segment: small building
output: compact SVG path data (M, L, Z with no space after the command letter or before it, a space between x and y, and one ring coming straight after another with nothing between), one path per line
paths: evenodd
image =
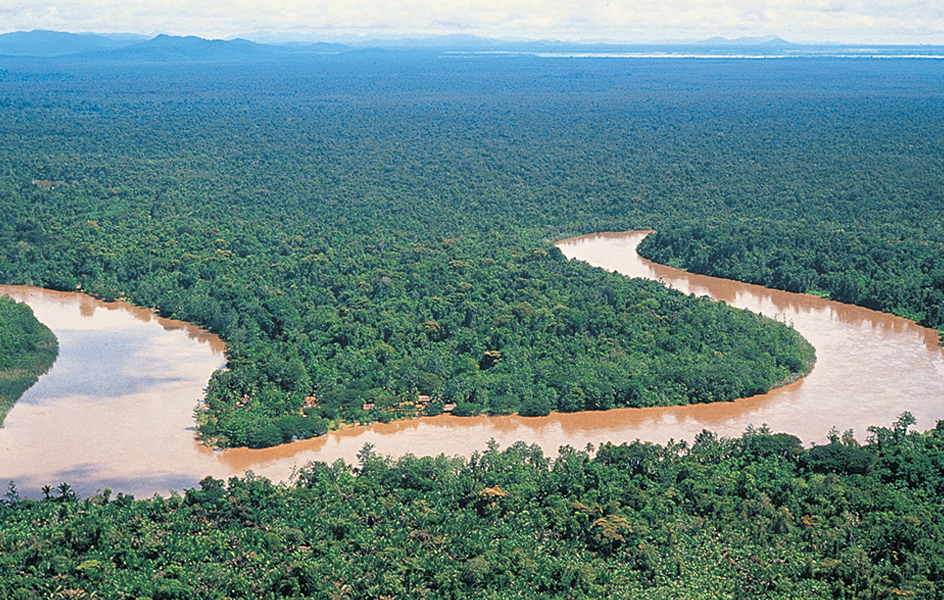
M366 411L375 408L375 403L368 402L363 404L362 409Z
M448 403L443 405L443 412L447 413L451 412L456 408L456 404L454 403Z
M417 403L424 405L426 405L430 403L431 399L429 395L418 395L417 399Z

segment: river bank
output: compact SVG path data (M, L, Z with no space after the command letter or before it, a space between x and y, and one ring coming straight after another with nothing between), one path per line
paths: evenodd
M869 425L891 423L903 410L915 414L918 429L931 429L944 412L944 356L936 333L901 318L812 297L684 273L643 260L633 251L643 232L582 237L560 243L565 256L632 276L659 280L688 294L704 295L790 323L816 347L818 362L809 377L763 395L730 402L672 407L555 414L544 417L456 417L445 415L333 431L323 436L263 450L237 449L215 452L194 440L192 412L212 372L223 365L222 343L188 325L157 319L152 313L117 303L105 304L82 295L23 289L20 296L60 338L60 360L11 411L6 429L0 430L0 480L15 480L23 493L36 496L41 486L67 482L84 495L106 487L141 496L193 487L205 476L224 478L249 470L276 481L287 480L294 470L312 461L357 463L357 453L368 443L381 455L465 455L484 449L490 439L505 447L517 441L538 445L551 456L563 445L579 448L603 442L690 440L704 428L728 436L740 435L748 425L763 425L799 436L805 444L824 442L831 426L841 431L851 429L862 440Z
M50 329L38 321L29 306L0 295L0 427L2 427L6 414L20 396L36 382L39 376L48 371L54 362L58 353L58 341Z

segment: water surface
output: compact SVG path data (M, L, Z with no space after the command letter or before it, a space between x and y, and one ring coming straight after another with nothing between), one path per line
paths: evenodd
M66 293L15 286L0 286L0 292L30 305L38 319L49 327L59 339L59 355L52 368L14 404L0 432L0 484L13 480L25 495L36 496L43 485L55 486L65 481L85 495L107 487L126 492L148 495L192 486L198 458L213 453L195 442L192 415L212 372L225 364L222 341L190 324L156 317L153 313L121 302L104 303L79 293Z
M277 481L289 480L292 470L314 460L356 462L356 453L368 442L383 455L467 455L483 449L490 438L504 447L519 440L540 445L551 456L564 444L579 448L603 442L689 440L704 428L729 436L739 435L749 425L769 425L773 430L791 432L808 443L824 442L830 428L851 429L863 440L869 425L889 425L906 409L916 415L918 428L927 429L944 417L944 355L936 333L904 319L810 296L770 290L758 286L689 274L642 260L634 251L644 232L587 236L559 243L566 256L632 276L661 280L687 294L705 295L791 323L817 349L817 364L808 378L767 394L727 403L664 408L627 409L532 418L514 416L462 418L447 415L343 430L314 439L263 450L235 449L220 453L194 441L192 413L213 370L223 365L222 342L195 327L154 317L151 313L120 303L103 304L85 296L24 288L0 287L0 291L30 304L37 316L60 337L60 355L55 365L12 409L0 431L0 483L13 478L24 492L35 495L41 486L66 481L85 494L107 487L141 496L193 487L206 475L223 478L249 470Z

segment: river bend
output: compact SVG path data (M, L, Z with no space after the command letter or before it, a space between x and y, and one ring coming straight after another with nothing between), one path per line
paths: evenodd
M830 428L851 429L863 440L868 425L889 425L906 409L916 415L918 428L927 429L944 417L944 352L934 331L897 317L812 297L681 272L643 260L634 251L645 232L585 236L559 242L565 256L632 276L659 280L687 294L703 295L789 322L817 348L817 364L809 377L771 393L728 403L663 408L629 409L528 418L515 416L462 418L446 415L337 431L318 438L263 450L233 449L221 453L194 441L192 412L212 372L225 364L221 340L188 324L163 319L123 303L103 303L82 295L0 285L0 292L26 302L60 340L60 355L54 367L14 405L0 434L0 484L13 479L23 494L36 497L41 486L68 482L84 496L106 487L143 497L195 486L207 474L221 479L249 470L277 481L288 480L293 469L313 460L356 462L356 453L368 442L382 455L469 455L494 438L503 448L519 440L540 445L551 456L564 444L581 449L589 443L691 439L704 428L729 436L739 435L749 424L797 434L806 443L823 443Z

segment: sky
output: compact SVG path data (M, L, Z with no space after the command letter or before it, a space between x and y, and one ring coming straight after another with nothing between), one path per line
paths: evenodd
M71 32L194 35L209 38L248 37L259 41L292 40L350 41L360 39L466 34L509 39L547 39L594 42L604 41L627 42L692 41L711 37L778 36L792 42L827 42L857 44L944 44L944 1L940 0L58 0L0 0L0 32L40 29Z

